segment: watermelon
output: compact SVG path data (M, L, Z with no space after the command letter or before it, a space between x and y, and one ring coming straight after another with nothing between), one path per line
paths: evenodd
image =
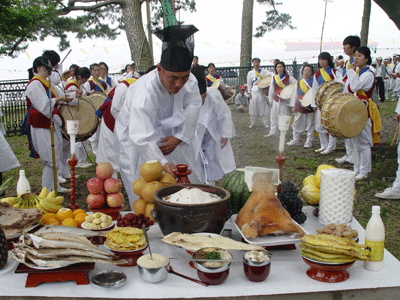
M228 190L231 194L231 196L229 204L232 214L237 214L247 201L251 194L249 190L245 181L245 174L244 169L237 169L227 175L222 184L222 188Z

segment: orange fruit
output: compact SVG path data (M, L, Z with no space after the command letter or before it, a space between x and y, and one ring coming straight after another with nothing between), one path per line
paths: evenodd
M56 219L56 214L52 213L45 213L42 217L40 221L40 224L43 225L48 225L47 222L50 219Z
M77 221L76 221L72 218L68 218L64 219L61 223L61 226L67 226L74 227L78 227L78 225Z
M56 218L61 222L68 218L73 218L74 216L72 211L70 210L72 209L65 208L61 208L57 211L56 216Z
M45 221L47 222L42 225L60 225L60 222L55 218L50 218Z
M144 216L146 209L147 203L143 198L139 198L133 203L133 207L132 207L135 214L143 214Z
M78 213L76 216L75 214L74 220L79 224L77 225L81 225L84 221L85 223L85 218L87 215L85 212L83 213Z
M86 215L86 212L82 209L77 209L73 211L73 215L74 217L78 215L78 214L85 213Z

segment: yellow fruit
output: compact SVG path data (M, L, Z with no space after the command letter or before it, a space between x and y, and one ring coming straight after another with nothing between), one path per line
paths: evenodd
M61 223L61 226L67 226L74 227L78 227L78 223L72 218L68 218L64 219Z
M52 213L45 213L42 217L40 221L40 224L45 225L50 225L46 223L49 221L47 220L52 219L56 219L56 214Z
M51 218L45 221L47 222L46 223L42 225L60 225L60 222L55 218Z
M303 187L300 193L304 201L310 204L315 205L319 203L320 197L320 191L318 187L313 184L308 184Z
M165 187L164 186L163 184L157 181L153 181L146 183L143 187L141 192L142 196L142 198L147 202L153 202L154 200L153 196L154 192L161 188Z
M77 209L73 211L73 215L74 217L79 214L83 213L87 214L86 213L83 209Z
M147 182L141 177L137 179L133 182L133 183L132 187L134 192L137 196L142 197L141 192L141 191L143 187Z
M319 165L316 172L322 171L322 170L331 168L335 168L334 166L326 164L322 164L320 165Z
M133 208L134 213L138 215L138 214L142 214L144 215L146 211L147 202L143 199L142 198L138 198L133 204L132 208Z
M159 182L163 183L164 186L168 186L172 184L175 184L176 183L176 179L170 174L165 172L159 180Z
M85 219L87 215L86 212L82 212L84 213L78 213L78 214L74 216L74 220L76 221L78 225L81 225L84 221L85 223Z
M152 217L151 212L154 208L154 203L147 203L147 204L144 215L154 222L157 221Z
M61 223L62 222L66 219L71 218L73 218L73 211L72 213L71 209L65 208L61 208L57 211L56 215L57 221L58 219Z
M303 181L303 186L305 186L309 184L311 184L315 185L314 178L316 176L312 175L308 175L310 176L305 177Z
M159 180L161 177L163 172L163 168L162 164L159 161L155 160L152 160L144 162L140 168L140 173L144 180L148 181L147 182Z

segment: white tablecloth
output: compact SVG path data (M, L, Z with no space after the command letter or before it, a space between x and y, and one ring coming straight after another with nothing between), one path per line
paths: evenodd
M73 282L67 282L43 283L34 288L25 288L27 274L15 274L13 270L0 276L0 298L23 297L85 298L137 299L184 298L206 298L288 294L295 294L353 290L362 295L371 290L371 295L359 299L382 299L378 292L384 293L389 287L392 294L395 286L395 293L400 294L400 262L385 249L383 270L376 272L367 271L363 267L363 262L358 261L348 269L350 276L348 280L338 283L325 283L313 280L306 275L307 265L303 261L298 249L292 250L270 250L273 254L270 276L262 283L252 283L244 276L242 263L232 263L228 279L221 285L205 287L171 274L162 283L152 284L145 282L140 278L137 266L128 268L96 263L94 270L89 273L90 277L103 270L116 269L125 272L128 277L126 284L120 288L111 290L100 288L91 283L87 285L77 285ZM197 279L196 270L191 268L186 260L190 257L183 249L163 244L159 239L163 236L156 224L148 232L153 253L161 253L171 258L171 265L175 271ZM312 213L313 207L305 207L304 210L307 215L307 220L303 227L310 233L315 233L315 229L322 227ZM360 243L364 243L364 230L354 218L351 226L359 231ZM229 220L224 228L233 229L233 238L239 241L241 237ZM243 253L239 251L231 251L235 258L240 259Z

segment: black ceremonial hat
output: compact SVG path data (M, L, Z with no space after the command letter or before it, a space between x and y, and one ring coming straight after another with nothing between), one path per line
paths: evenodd
M194 50L194 39L193 34L199 30L193 25L172 25L156 32L155 35L163 42L162 47L162 51L160 64L166 70L174 72L182 72L190 70L193 58Z

